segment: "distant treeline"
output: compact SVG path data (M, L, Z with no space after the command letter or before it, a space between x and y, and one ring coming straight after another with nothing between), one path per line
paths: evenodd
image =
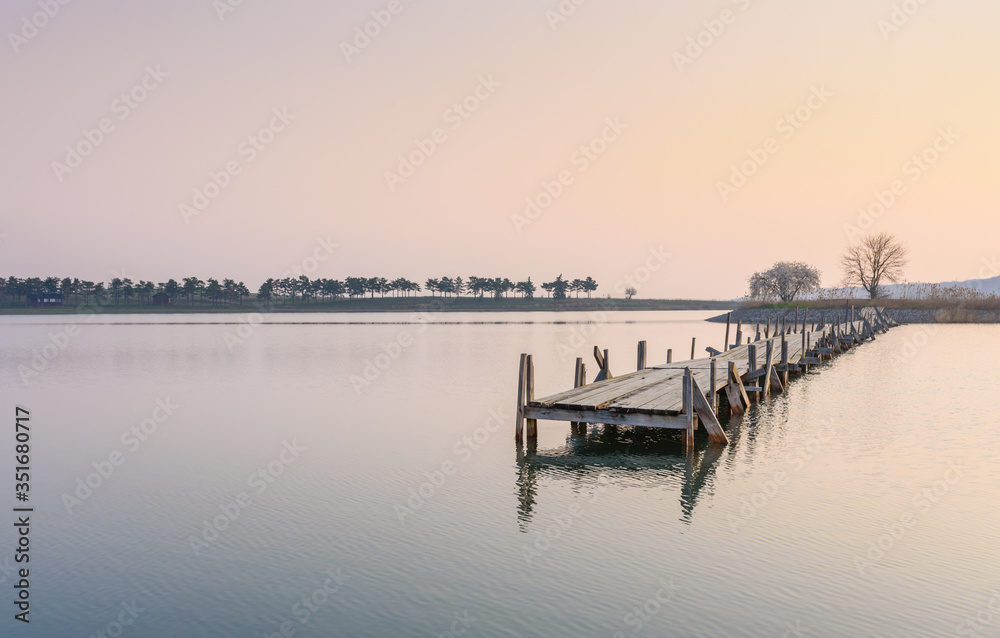
M137 283L128 278L114 278L108 283L56 277L20 279L12 276L4 280L0 278L0 303L17 305L26 304L33 297L61 295L64 304L153 305L155 295L164 294L174 303L201 304L241 304L252 295L244 283L229 279L202 279L190 277L158 283L142 280ZM425 290L433 296L461 296L507 298L511 292L521 298L532 299L538 289L530 278L516 283L506 278L463 277L428 279L423 286L406 278L389 279L382 277L348 277L343 280L321 278L311 279L304 274L293 278L269 279L259 286L256 299L293 304L335 300L341 298L359 299L390 296L412 296ZM599 285L591 278L568 280L560 274L555 280L540 284L547 296L556 299L564 299L574 294L578 297L583 293L589 298Z

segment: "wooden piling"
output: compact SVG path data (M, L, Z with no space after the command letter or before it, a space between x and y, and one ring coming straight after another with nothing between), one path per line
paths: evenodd
M717 387L718 383L717 374L717 361L715 357L712 357L710 361L710 389L712 401L712 410L714 414L718 415L718 396Z
M689 452L693 451L694 447L695 416L693 390L693 378L690 368L685 368L682 384L683 400L682 398L683 413L686 417L687 421L687 427L685 431L685 449Z
M637 360L637 371L645 370L646 366L646 355L647 341L641 341L638 343Z
M696 338L692 338L691 355L690 360L694 360L696 356Z
M582 358L577 358L575 363L574 378L574 388L578 388L585 384L585 379L584 364ZM571 432L578 433L579 429L582 423L573 421L575 422L571 422Z
M528 354L526 364L525 395L525 404L534 400L534 377L533 356ZM526 435L529 440L537 438L537 420L530 418L526 420Z
M524 416L524 408L526 404L525 396L527 363L527 354L522 353L520 357L518 376L516 423L516 434L515 439L519 444L522 440L523 436Z
M738 323L737 327L735 344L738 346L742 345L742 322L741 319Z
M730 349L730 335L731 323L732 311L727 314L727 320L725 338L724 347L723 351L726 352Z
M672 349L668 349L667 352L667 362L668 364L672 363Z
M771 389L771 379L773 371L773 341L769 340L766 343L766 357L764 370L764 374L761 385L763 388L763 394L764 398L769 398Z

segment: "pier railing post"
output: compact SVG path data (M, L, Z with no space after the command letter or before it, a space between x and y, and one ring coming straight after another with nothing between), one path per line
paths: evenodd
M637 371L643 371L646 367L646 361L647 343L645 340L638 342L637 355Z
M534 377L533 356L528 354L526 364L525 393L525 403L527 404L534 400ZM537 438L537 419L526 418L527 439L531 440Z
M688 453L692 452L694 448L695 414L693 393L692 374L690 368L685 368L683 379L683 411L687 420L687 427L685 431L685 448Z
M574 376L574 388L579 388L585 383L583 369L584 366L582 358L577 358L575 363ZM577 433L581 422L571 422L571 432Z
M727 352L730 348L730 333L731 325L732 311L727 314L727 320L725 337L724 350L722 351Z
M717 374L717 361L715 357L712 357L710 363L710 387L712 402L712 410L717 416L718 412L718 389L717 385L718 381Z
M521 353L520 358L518 377L516 423L516 434L515 438L518 443L522 442L523 436L525 397L527 361L527 354Z

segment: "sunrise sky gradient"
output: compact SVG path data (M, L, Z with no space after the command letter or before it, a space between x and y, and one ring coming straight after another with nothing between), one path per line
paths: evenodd
M820 3L791 0L582 2L564 22L550 23L561 2L401 0L399 13L349 61L342 47L390 1L246 0L221 16L213 0L75 0L63 5L33 37L20 40L24 20L41 11L38 0L5 0L0 6L3 148L0 161L0 276L69 276L108 281L114 272L155 281L190 276L243 279L252 289L312 254L318 237L332 237L340 247L312 276L440 277L477 275L548 280L558 275L597 278L603 292L644 263L650 248L664 246L672 258L639 292L639 297L730 298L746 292L746 276L779 260L806 260L823 270L825 285L839 282L838 260L859 213L898 180L905 190L870 229L894 233L910 247L909 281L942 281L1000 275L983 267L998 254L1000 146L1000 3L984 0L928 1L848 0ZM231 161L241 170L204 211L186 222L179 208ZM391 191L385 174L439 127L445 135L425 163ZM778 147L748 181L724 202L717 186L770 137ZM549 208L519 232L511 219L565 170L574 178ZM96 149L60 181L53 167L106 117L115 125ZM609 118L628 126L584 172L572 155L602 133ZM251 162L239 145L271 122L275 108L295 116ZM123 121L118 97L143 81L148 66L168 74ZM828 97L789 138L777 129L779 120L805 103L815 90ZM495 83L488 96L456 129L452 105L473 94L483 77ZM937 142L942 130L957 135L918 176L907 163ZM718 35L680 70L677 58L712 20ZM886 31L894 12L899 30Z

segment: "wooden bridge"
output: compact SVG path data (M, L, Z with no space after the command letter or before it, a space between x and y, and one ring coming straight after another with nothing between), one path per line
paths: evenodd
M593 383L586 384L586 368L582 359L577 359L573 389L540 399L534 398L534 366L531 354L521 354L518 384L516 439L520 443L526 431L529 441L537 438L537 420L570 421L575 432L586 428L588 424L621 425L685 430L686 449L692 449L695 430L702 424L714 443L727 444L728 438L719 421L720 405L731 414L740 414L750 405L784 390L793 374L801 374L842 352L875 337L895 325L879 307L866 307L856 314L853 307L837 312L837 321L828 323L824 314L818 323L809 323L808 310L800 323L797 308L793 324L780 319L773 329L769 321L762 333L759 324L754 335L743 344L743 325L738 323L734 343L730 346L731 312L727 321L724 352L708 348L710 358L695 359L695 344L692 340L692 360L673 364L670 351L665 365L646 366L646 341L638 343L636 372L613 378L609 369L609 353L595 347L594 354L599 370Z

